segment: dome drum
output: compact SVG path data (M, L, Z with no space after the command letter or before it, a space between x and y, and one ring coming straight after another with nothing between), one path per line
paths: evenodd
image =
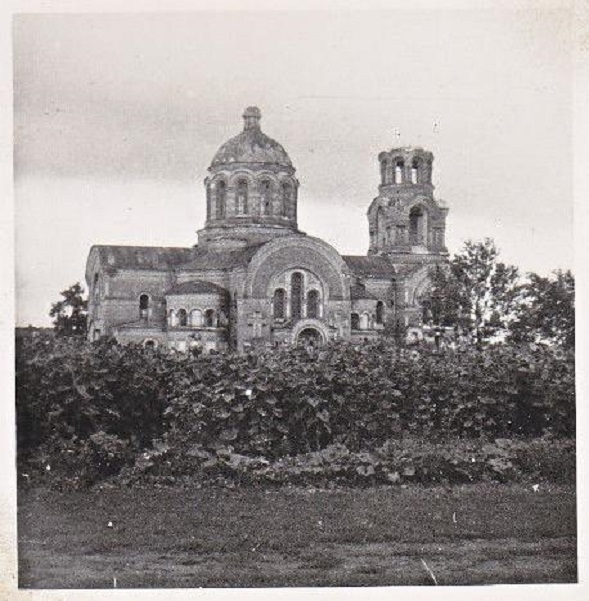
M240 245L243 240L250 242L266 241L278 235L297 233L297 205L298 181L294 176L295 170L287 153L280 144L263 133L260 126L261 113L257 107L248 107L243 114L244 130L221 146L215 155L209 168L210 176L205 179L207 203L207 214L205 228L199 232L199 244L212 244L218 239L224 246L232 235Z

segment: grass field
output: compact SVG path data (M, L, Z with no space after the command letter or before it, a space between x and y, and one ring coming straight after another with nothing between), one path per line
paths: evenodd
M434 585L505 583L576 582L576 536L575 491L573 486L542 486L536 491L521 485L474 485L461 487L387 487L361 490L257 489L138 489L107 488L88 492L59 493L42 489L21 490L18 501L19 587L28 588L199 587Z

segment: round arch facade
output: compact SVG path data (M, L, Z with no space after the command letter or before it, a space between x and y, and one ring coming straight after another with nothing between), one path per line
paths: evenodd
M254 256L250 262L244 285L244 296L261 299L267 297L269 287L277 274L293 269L299 269L310 272L316 275L323 285L324 300L349 300L348 267L334 248L320 240L302 235L300 236L288 236L276 239L264 245Z

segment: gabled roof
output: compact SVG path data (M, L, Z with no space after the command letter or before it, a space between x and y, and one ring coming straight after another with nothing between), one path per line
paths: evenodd
M242 266L247 266L250 260L263 244L248 247L242 250L224 251L211 251L196 247L192 251L191 258L180 267L184 270L224 270Z
M117 269L133 269L166 270L177 267L189 260L192 252L192 248L166 247L154 247L114 245L97 245L92 248L97 251L100 263L104 265Z
M209 282L197 280L174 284L176 285L166 291L165 296L176 295L199 294L212 294L225 295L229 292L219 285Z
M373 277L391 279L397 274L395 267L388 258L380 256L343 256L344 261L355 275L363 277Z
M172 270L225 270L247 265L262 244L258 244L242 250L214 251L207 250L197 247L188 248L170 247L153 247L114 245L95 245L92 250L97 252L100 264L108 268L167 271Z

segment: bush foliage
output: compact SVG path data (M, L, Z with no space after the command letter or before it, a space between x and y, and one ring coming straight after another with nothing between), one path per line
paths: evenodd
M224 457L261 462L264 482L273 469L296 480L291 468L298 461L312 465L317 453L343 452L341 460L359 481L364 481L362 453L376 453L387 466L388 449L412 448L408 441L420 439L447 449L441 455L433 454L442 473L451 473L455 458L447 453L458 444L481 444L507 438L573 438L575 426L574 362L571 354L538 346L518 348L500 345L477 349L446 350L440 353L429 350L406 350L386 341L355 346L343 342L312 350L297 348L265 354L192 356L167 354L136 346L120 346L108 339L93 344L74 339L40 338L20 340L17 346L17 421L19 460L29 471L68 475L84 485L118 473L122 467L134 465L160 454L199 471L208 460L223 468ZM403 476L395 454L389 470L367 463L368 476L385 481ZM425 482L427 473L419 462L412 467ZM154 449L154 440L166 451ZM489 467L492 456L482 461Z

